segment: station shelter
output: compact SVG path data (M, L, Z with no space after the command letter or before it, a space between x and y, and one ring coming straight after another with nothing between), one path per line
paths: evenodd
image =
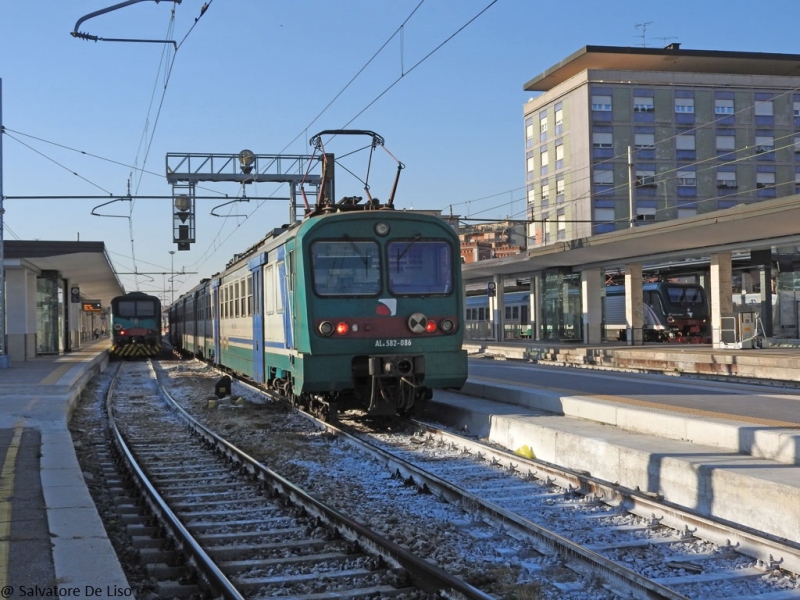
M111 299L125 293L109 260L103 242L81 241L30 241L4 240L4 262L6 282L6 320L7 326L6 353L10 362L31 360L39 356L61 354L79 349L86 343L107 332L108 315Z
M531 340L574 341L586 344L604 343L603 307L607 272L615 270L624 273L626 336L628 346L644 342L643 273L658 264L663 275L687 262L706 265L700 278L709 298L711 343L715 347L724 347L735 314L733 286L734 258L745 255L749 276L760 279L760 324L766 336L800 337L800 300L793 267L800 262L800 194L668 221L652 223L580 239L558 242L510 257L480 261L462 266L465 294L471 289L496 290L489 303L490 339L502 342L509 338L502 290L509 289L510 282L529 281L530 309L528 313ZM772 331L772 282L775 268L788 284L784 303L787 314L781 324L782 331Z

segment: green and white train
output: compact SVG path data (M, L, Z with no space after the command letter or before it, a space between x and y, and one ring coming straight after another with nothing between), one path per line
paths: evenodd
M394 210L391 202L380 207L375 200L360 205L357 199L350 198L314 211L302 221L290 227L275 230L228 264L227 268L180 297L169 310L170 340L177 349L196 355L283 393L296 403L328 418L343 410L358 409L373 415L407 415L422 409L435 388L460 388L467 378L467 358L462 346L464 313L458 236L445 220L427 214Z

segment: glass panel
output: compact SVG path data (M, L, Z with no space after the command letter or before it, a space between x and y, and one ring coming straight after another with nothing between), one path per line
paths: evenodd
M544 304L542 308L542 333L543 339L558 340L582 340L582 315L580 285L581 287L580 274L565 274L557 273L547 273L544 279Z
M143 300L136 302L136 316L143 317L152 317L156 315L155 304L152 300Z
M409 295L448 294L453 291L453 266L451 246L445 241L418 241L411 240L390 242L387 247L389 270L389 291L394 294Z
M373 241L317 241L311 246L314 286L316 293L323 296L344 296L375 295L381 291L381 276L378 245Z
M670 303L678 305L695 305L699 306L705 304L705 298L702 289L698 286L694 287L668 287L667 291Z
M58 354L60 347L60 333L59 287L56 279L42 278L37 278L37 319L36 350L37 354Z

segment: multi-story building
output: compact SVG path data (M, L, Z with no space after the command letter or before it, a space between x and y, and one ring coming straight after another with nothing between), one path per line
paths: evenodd
M508 220L502 222L478 224L465 227L459 233L461 244L462 263L469 263L496 258L503 258L523 252L526 248L525 228L522 223Z
M800 192L800 55L684 50L674 43L664 49L587 46L526 83L524 90L544 93L525 102L524 113L529 247L533 248L651 222L679 218Z

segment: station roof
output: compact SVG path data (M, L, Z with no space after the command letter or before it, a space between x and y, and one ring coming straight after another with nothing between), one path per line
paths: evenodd
M103 242L81 241L28 241L4 240L4 254L6 260L24 260L41 270L52 270L59 271L62 277L79 286L84 299L101 301L103 307L108 307L112 298L123 294L124 290L107 256Z
M525 276L531 273L553 268L570 268L574 271L590 268L619 268L631 263L652 264L674 260L705 258L716 252L765 250L777 246L800 245L800 195L792 195L707 213L687 218L663 221L579 239L556 243L507 258L486 260L463 265L464 282L486 281L495 274Z
M604 70L654 71L783 76L800 76L800 55L788 54L696 50L681 50L678 43L663 48L598 46L587 45L524 84L524 91L547 91L579 73L589 69Z

